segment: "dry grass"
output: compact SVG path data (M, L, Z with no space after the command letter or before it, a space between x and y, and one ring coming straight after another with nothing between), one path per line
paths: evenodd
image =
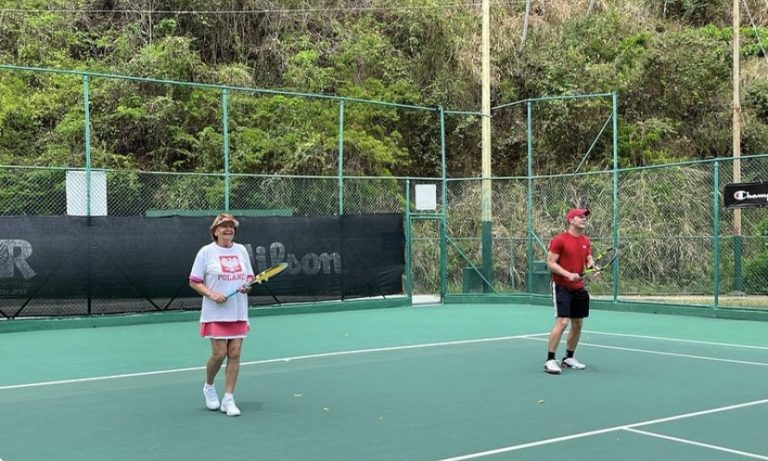
M637 295L621 295L619 298L620 301L653 303L677 305L689 305L710 306L714 305L714 296L692 295L661 295L657 296ZM739 308L768 309L768 296L743 295L739 296L731 295L726 295L718 297L718 308ZM607 296L593 296L594 299L610 300L611 298Z

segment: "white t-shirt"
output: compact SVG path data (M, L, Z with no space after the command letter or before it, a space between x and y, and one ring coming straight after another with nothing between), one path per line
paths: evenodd
M226 295L238 289L247 282L248 278L255 276L246 248L240 244L234 244L228 248L222 247L213 242L199 249L197 254L189 277L191 281L201 282L210 290ZM225 303L219 304L207 297L203 297L200 322L226 321L248 321L248 300L246 295L239 293L229 298Z

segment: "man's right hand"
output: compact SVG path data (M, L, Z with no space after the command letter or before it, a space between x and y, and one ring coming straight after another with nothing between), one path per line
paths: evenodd
M579 280L582 278L579 274L575 273L569 273L569 274L566 278L571 282Z

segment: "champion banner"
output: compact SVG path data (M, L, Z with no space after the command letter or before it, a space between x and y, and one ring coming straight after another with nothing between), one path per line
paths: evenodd
M15 217L0 217L0 315L11 317L30 315L69 315L175 309L199 308L200 299L188 285L188 277L197 251L211 241L209 229L212 217L100 217L96 218L19 216ZM405 242L402 215L392 214L315 217L242 217L234 241L247 246L255 272L285 261L290 265L285 272L268 283L254 287L250 297L253 304L266 303L383 296L402 293ZM61 300L60 306L71 305L75 307L51 312L34 308L43 300ZM81 311L82 300L87 300L88 311ZM101 307L98 300L113 300Z
M726 185L724 189L724 203L726 208L731 209L735 208L758 207L763 207L768 206L768 183L737 183Z

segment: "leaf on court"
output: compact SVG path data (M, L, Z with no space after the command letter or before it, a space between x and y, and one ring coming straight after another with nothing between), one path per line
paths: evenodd
M326 411L330 411L330 408L326 407L323 407L323 410Z
M293 396L297 398L301 398L302 396L302 394L300 393L294 393Z

